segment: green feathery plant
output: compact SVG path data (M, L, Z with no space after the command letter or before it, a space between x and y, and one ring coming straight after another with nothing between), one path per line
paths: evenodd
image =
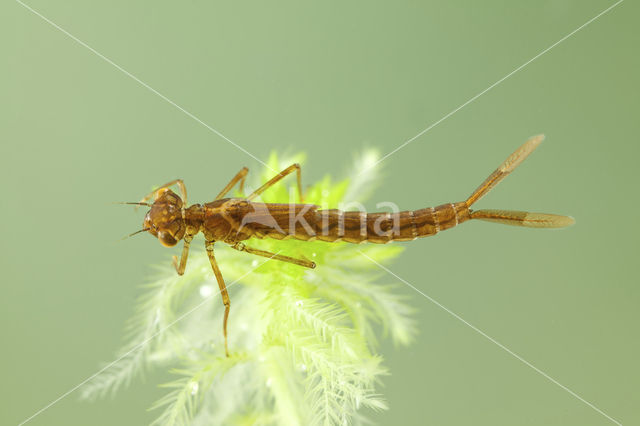
M312 270L231 250L218 250L217 257L230 291L229 345L231 357L225 357L221 325L223 308L216 283L204 250L192 250L184 276L178 276L168 260L159 268L158 278L146 286L148 291L140 298L136 313L127 326L127 344L120 352L120 360L83 387L81 397L90 399L113 393L150 367L182 365L172 370L179 378L162 386L169 392L151 407L163 411L154 423L160 425L337 425L361 423L359 408L386 409L386 404L374 387L386 371L377 352L376 324L397 343L405 345L411 341L415 330L410 316L412 311L403 298L394 292L396 286L377 282L382 272L358 251L381 263L389 262L402 251L401 246L270 240L251 240L252 247L315 260L318 267ZM376 178L372 166L378 158L376 152L368 151L357 161L352 170L368 172L334 183L328 176L307 190L305 201L326 208L336 208L340 201L361 201L373 188ZM290 189L285 182L270 188L261 199L266 202L288 202ZM280 162L274 153L269 160L270 169L282 169L293 161ZM265 168L261 177L263 182L272 176L271 170Z

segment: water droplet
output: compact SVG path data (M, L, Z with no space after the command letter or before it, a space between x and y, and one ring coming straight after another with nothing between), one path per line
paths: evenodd
M317 255L318 254L314 252L313 254L312 252L312 257L316 257Z
M199 290L201 297L206 298L210 296L213 292L213 290L212 286L208 285L202 285Z
M271 387L272 383L272 379L270 378L269 377L266 381L265 385L268 387Z
M258 260L253 260L251 264L254 268L258 266L259 263Z
M307 371L307 366L304 364L300 364L300 370L304 372Z
M192 396L195 396L197 393L199 389L199 385L198 382L193 382L191 385L191 390L190 392Z
M303 301L301 300L297 301L295 303L297 307L302 307L303 305Z

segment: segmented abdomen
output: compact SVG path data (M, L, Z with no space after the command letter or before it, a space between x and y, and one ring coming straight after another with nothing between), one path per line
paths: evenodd
M433 208L428 208L412 211L388 213L344 212L337 210L321 210L317 212L319 218L316 230L316 238L325 241L344 241L354 243L366 242L379 243L386 243L392 241L406 241L433 235L442 230L448 229L468 219L470 214L464 203L456 203L454 204L446 204Z
M392 241L404 241L434 235L440 231L451 228L469 219L469 210L464 202L447 204L418 210L392 213L369 213L357 211L345 212L337 209L317 210L317 206L301 204L294 205L282 204L264 204L258 207L271 216L267 221L264 215L260 215L259 224L244 220L249 237L284 239L292 238L309 241L316 239L331 242L344 241L354 243L368 242L377 243L386 243Z

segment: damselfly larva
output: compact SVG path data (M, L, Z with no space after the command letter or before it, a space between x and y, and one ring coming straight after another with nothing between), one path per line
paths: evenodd
M228 243L233 249L314 269L317 264L306 259L300 259L248 247L243 241L253 238L272 238L282 240L292 238L306 241L317 240L332 242L342 241L352 243L387 243L391 241L406 241L433 235L472 219L478 219L512 225L540 228L558 228L574 224L573 218L559 215L506 210L470 210L471 206L479 200L519 165L544 140L541 134L530 139L510 156L464 201L410 211L391 213L368 213L359 211L321 210L315 205L303 203L302 196L301 172L299 164L289 166L245 198L222 198L239 182L241 192L248 171L246 167L236 174L212 202L187 206L187 190L181 178L171 181L144 197L138 204L152 207L144 219L142 232L147 231L158 238L163 245L170 247L184 239L184 245L180 261L174 256L174 267L181 276L185 270L190 244L194 236L201 231L204 235L206 252L219 286L224 306L223 332L225 340L225 352L228 357L227 330L230 302L224 280L214 256L214 242ZM300 203L286 204L252 202L255 198L293 171L297 172L297 184ZM168 188L173 185L178 185L181 197ZM146 203L153 197L153 204Z

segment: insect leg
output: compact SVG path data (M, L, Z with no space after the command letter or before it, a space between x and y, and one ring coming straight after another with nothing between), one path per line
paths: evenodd
M179 264L178 265L177 257L173 255L173 264L175 268L178 275L183 275L184 273L188 256L190 244L192 240L193 236L187 234L184 238L184 245Z
M304 259L298 259L283 255L276 254L266 251L248 247L242 242L238 242L231 245L231 248L249 253L278 260L291 263L312 269L316 267L315 262Z
M187 206L187 194L186 187L182 179L176 179L161 186L157 189L151 192L142 198L140 202L145 202L154 197L156 193L161 190L169 187L175 184L177 184L180 190L183 203L183 205Z
M240 190L242 193L244 185L246 176L248 172L248 167L243 167L231 180L220 193L216 196L215 200L223 198L233 187L240 180Z
M247 197L249 201L253 199L262 193L267 189L291 173L295 170L297 173L297 184L299 197L301 202L303 202L302 186L301 179L301 168L299 164L295 163L285 169L279 173Z
M223 321L223 331L225 343L225 353L228 358L229 356L227 338L227 323L230 307L230 301L226 286L222 275L214 256L214 241L205 241L205 248L211 264L211 266L219 286L222 299L225 309Z

